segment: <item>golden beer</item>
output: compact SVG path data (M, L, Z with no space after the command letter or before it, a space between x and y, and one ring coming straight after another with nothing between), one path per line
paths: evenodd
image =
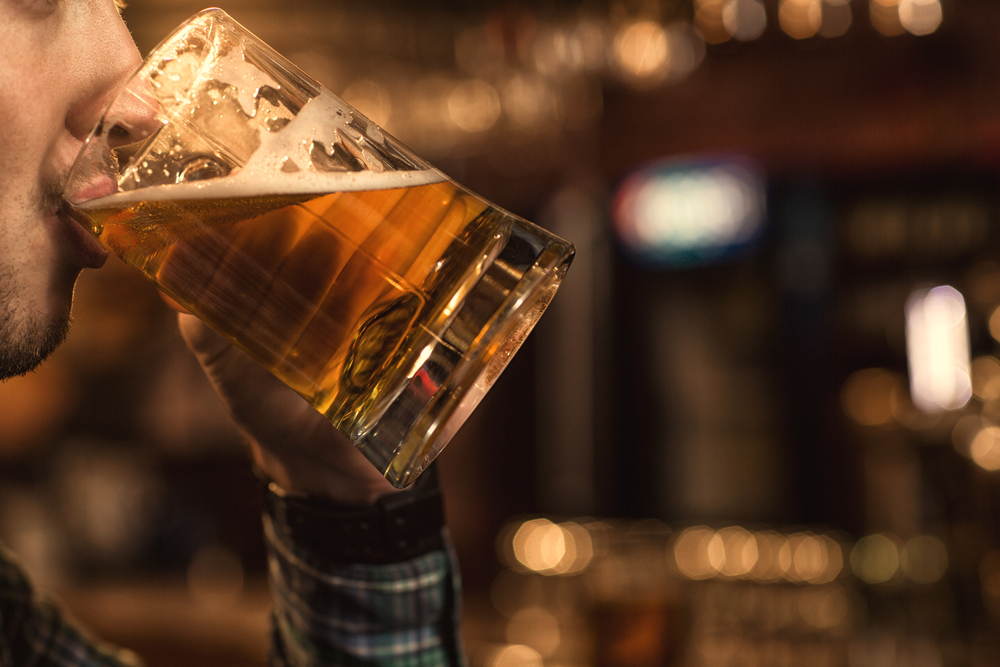
M276 374L345 432L363 434L386 409L401 381L429 393L438 391L456 365L477 363L464 357L486 323L469 298L488 304L512 286L503 284L517 277L517 268L489 265L509 238L515 218L447 180L433 180L434 174L421 174L422 185L318 194L261 194L256 184L237 188L232 182L167 186L97 198L72 209L109 249L150 278L165 292ZM477 365L493 367L483 379L474 371L462 382L490 385L521 340L504 340L503 350L491 350ZM539 291L533 304L518 304L526 316L516 324L526 333L552 296L560 271L551 288ZM476 389L460 384L445 389L457 394ZM560 262L565 249L551 255ZM463 406L466 415L474 405Z

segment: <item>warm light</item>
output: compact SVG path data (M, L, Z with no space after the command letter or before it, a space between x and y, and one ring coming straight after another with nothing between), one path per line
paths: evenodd
M1000 360L989 355L976 358L973 362L971 368L971 375L972 391L974 396L984 402L1000 397ZM993 328L995 319L1000 332L1000 318L996 315L1000 312L999 308L990 319L990 329L995 339L997 335Z
M850 0L824 0L822 8L822 15L821 24L818 32L822 37L831 38L843 36L850 28L853 18Z
M865 537L858 541L852 551L850 557L852 570L857 577L870 584L884 583L894 577L899 568L899 552L895 541L884 535L877 534Z
M982 430L988 425L980 415L966 415L958 420L952 430L952 443L955 449L964 456L971 458L972 443Z
M458 83L448 97L447 104L450 116L454 123L464 130L471 132L481 132L489 129L494 126L501 113L500 99L496 90L489 84L481 80L475 79Z
M901 379L895 374L883 369L873 368L856 371L850 375L841 390L841 404L846 415L856 423L866 426L877 426L886 424L892 421L899 405L899 399L903 388Z
M779 563L787 579L791 581L809 581L821 579L826 572L829 562L826 546L822 539L809 533L796 533L788 537L778 552Z
M512 565L518 564L530 570L546 575L571 575L580 573L587 568L594 556L594 546L592 536L587 529L574 522L556 524L543 518L526 521L515 529L507 528L498 539L501 559Z
M543 667L543 660L541 655L534 649L528 646L517 644L504 646L494 651L491 654L485 662L486 667Z
M726 0L696 0L694 20L695 29L705 42L709 44L718 44L726 42L732 37L732 32L727 26L725 20L725 12L733 3ZM739 8L730 12L739 13Z
M543 572L556 568L565 556L567 551L565 538L563 530L547 519L536 519L525 522L518 530L513 537L514 555L519 562L529 569L538 572Z
M899 20L902 27L912 34L919 36L927 35L936 31L942 22L942 8L940 0L900 0L898 8Z
M511 644L528 646L537 651L540 656L545 657L552 655L559 646L561 639L560 627L557 619L552 613L537 607L529 607L516 612L506 626L506 639Z
M699 526L685 529L675 541L673 548L673 555L679 571L690 579L706 579L712 577L718 572L718 568L713 564L710 555L710 550L713 540L716 536L714 531L704 526ZM720 546L717 542L714 548L715 559L721 566L724 556L724 551L720 554Z
M779 554L785 541L779 534L773 531L761 531L754 534L754 540L757 551L757 559L750 573L753 578L765 582L776 581L784 576L779 562Z
M594 556L594 549L593 540L589 531L575 522L568 522L559 525L564 532L564 538L568 545L572 545L572 550L567 548L567 556L572 552L572 558L565 557L556 568L560 574L572 575L584 571L590 564Z
M618 33L615 40L614 51L617 62L624 72L633 77L641 79L659 79L666 75L669 70L671 51L666 31L658 23L651 21L642 21L623 27Z
M990 425L980 430L973 438L969 447L969 455L977 465L986 470L993 471L1000 470L1000 427Z
M725 557L724 562L718 569L722 574L732 577L739 577L749 574L757 562L758 557L757 542L749 531L739 527L722 528L717 534L716 538L720 540L724 546Z
M914 403L925 412L959 409L971 399L972 391L970 375L969 338L965 302L961 294L949 285L913 292L906 305L906 334L911 393Z
M831 582L839 576L843 569L844 563L842 546L835 540L826 535L820 538L823 542L826 555L827 565L825 571L810 580L811 583L820 584Z
M932 536L919 536L911 539L903 547L900 552L900 566L905 575L917 584L930 584L938 581L943 577L948 567L948 556L947 549L942 541Z
M779 23L783 31L794 39L804 39L815 36L819 30L822 23L822 15L823 11L822 0L781 0L779 7Z
M903 33L904 29L900 21L899 8L900 0L870 0L869 7L869 13L871 22L874 28L881 33L887 36L895 36Z
M749 41L759 38L767 27L767 16L765 7L761 0L727 0L723 8L721 18L726 32L736 39L742 41Z

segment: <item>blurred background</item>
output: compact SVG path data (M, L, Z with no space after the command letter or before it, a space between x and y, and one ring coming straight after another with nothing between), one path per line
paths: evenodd
M551 309L478 410L439 459L450 524L465 579L465 636L472 667L805 665L935 667L1000 663L1000 238L1000 4L993 0L678 0L341 2L234 0L223 9L442 170L491 200L574 241L578 256ZM268 605L256 490L240 442L176 332L172 315L147 283L111 260L79 281L71 339L40 371L0 386L0 532L40 583L99 633L159 665L263 665ZM200 6L184 0L133 0L124 15L143 53Z

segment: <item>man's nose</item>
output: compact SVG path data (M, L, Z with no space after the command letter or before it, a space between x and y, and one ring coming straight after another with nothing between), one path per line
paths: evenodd
M95 130L97 137L105 133L107 144L113 149L137 142L149 136L162 126L157 116L159 106L154 96L150 93L144 80L136 78L132 81L118 96L99 123Z

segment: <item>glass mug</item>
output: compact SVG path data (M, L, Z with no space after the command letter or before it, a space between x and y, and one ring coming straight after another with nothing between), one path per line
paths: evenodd
M256 38L222 11L210 8L192 17L154 49L95 127L72 168L64 196L67 210L109 249L295 390L342 431L396 487L407 486L433 461L490 388L551 301L574 255L573 245L493 205L449 179Z

